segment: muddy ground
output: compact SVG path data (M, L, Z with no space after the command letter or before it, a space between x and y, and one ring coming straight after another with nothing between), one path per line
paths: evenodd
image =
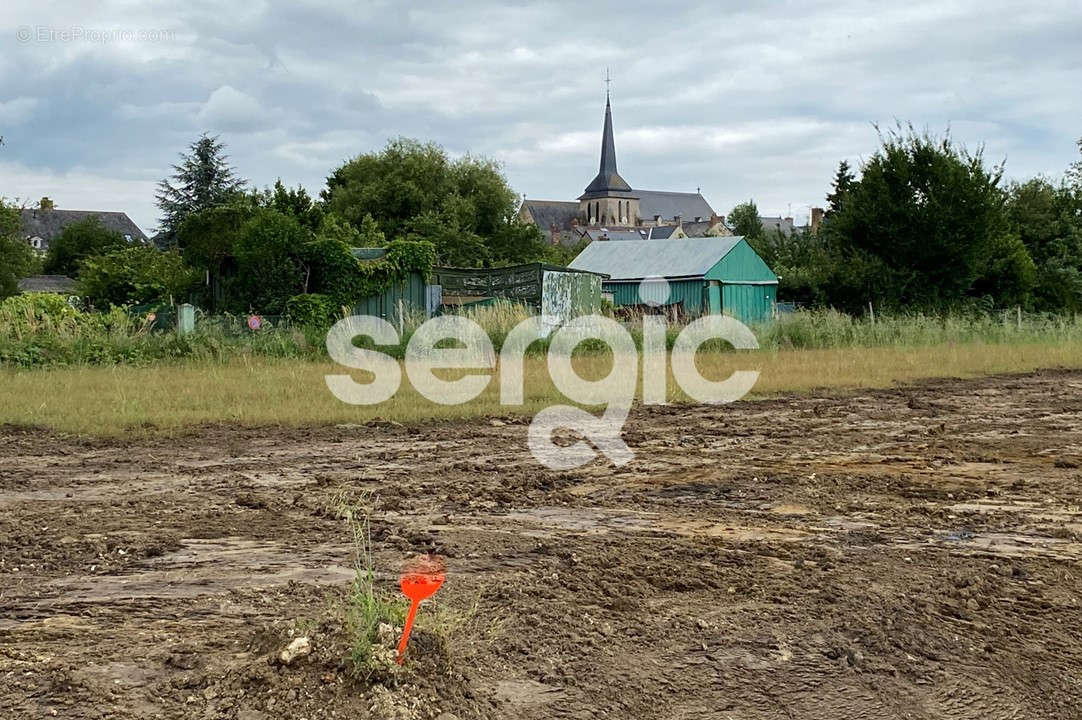
M1026 376L936 381L890 390L809 395L710 408L656 408L634 412L624 435L637 458L622 469L598 461L576 472L545 471L526 452L526 422L510 418L406 427L382 423L310 429L206 427L180 438L130 441L77 438L21 429L0 429L0 718L37 718L534 718L1082 718L1082 372L1048 372ZM335 608L352 577L350 532L334 510L343 494L378 496L373 533L381 585L393 589L398 565L411 553L435 551L447 558L449 577L413 643L403 674L372 686L351 676ZM286 667L274 655L300 633L311 638L313 653Z

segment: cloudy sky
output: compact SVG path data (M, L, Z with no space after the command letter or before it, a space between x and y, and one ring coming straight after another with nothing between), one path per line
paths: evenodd
M984 142L988 159L1006 161L1008 176L1057 175L1079 154L1075 144L1082 133L1082 4L1075 0L1030 3L977 0L883 2L652 2L432 2L300 1L232 3L87 0L64 2L5 0L0 37L0 195L31 201L48 194L60 208L125 210L148 232L157 225L154 185L199 132L220 133L240 174L261 187L281 178L317 193L332 167L399 134L439 142L452 154L470 153L500 160L514 189L536 199L574 199L597 172L606 67L610 68L619 168L633 188L701 191L720 213L752 197L764 214L806 215L810 205L821 204L839 159L858 163L878 145L873 123L888 125L899 120L951 134L971 147Z

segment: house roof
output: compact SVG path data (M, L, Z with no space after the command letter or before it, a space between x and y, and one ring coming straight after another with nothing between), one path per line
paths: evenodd
M701 237L706 235L708 231L717 224L721 224L721 229L720 234L727 235L733 234L724 223L715 223L709 220L705 220L700 222L682 222L684 232L690 237Z
M631 192L631 186L618 174L615 150L610 101L606 98L601 155L598 175L594 178L586 188L582 197L607 195L613 192Z
M625 242L597 241L590 244L569 264L571 268L607 274L615 281L624 280L637 280L647 277L686 278L702 277L744 239L740 236L724 237L684 238L671 240L629 243Z
M526 199L523 203L536 225L544 232L549 232L554 224L558 230L571 229L571 220L578 216L579 208L579 203L575 201L566 202L562 201L534 200Z
M624 228L618 229L594 228L590 228L584 231L584 236L592 241L609 241L646 240L649 236L649 228L633 229Z
M679 226L673 225L667 225L663 226L659 226L648 228L648 239L669 239L676 231Z
M765 231L769 233L774 230L778 230L785 235L790 235L793 231L794 227L792 218L777 217L761 216L759 219Z
M20 292L45 292L69 294L75 292L75 282L72 278L62 275L38 275L24 278L18 281L18 288Z
M700 193L636 190L635 194L639 197L640 217L647 219L653 219L656 215L668 221L679 215L684 221L693 221L695 217L709 219L715 212Z
M130 235L133 241L146 242L147 238L143 232L124 212L104 211L66 210L55 209L43 210L35 208L21 210L22 231L25 237L40 237L46 245L66 227L73 223L96 217L105 228L126 235Z

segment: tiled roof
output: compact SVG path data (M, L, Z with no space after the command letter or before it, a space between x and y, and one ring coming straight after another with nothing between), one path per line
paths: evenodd
M705 199L700 193L637 190L633 193L639 197L640 215L644 220L652 220L655 216L659 216L664 220L670 221L677 216L681 217L683 221L693 221L697 217L709 220L714 212Z
M47 249L49 242L69 225L96 216L105 228L131 237L131 241L146 242L147 238L141 229L123 212L68 210L51 209L45 210L32 208L21 210L22 233L26 237L39 237L44 241L41 249Z
M528 199L523 202L525 207L529 212L534 222L542 231L548 233L551 229L552 225L556 225L557 230L566 230L571 228L571 220L578 216L580 204L576 201L566 202L562 201L532 200Z

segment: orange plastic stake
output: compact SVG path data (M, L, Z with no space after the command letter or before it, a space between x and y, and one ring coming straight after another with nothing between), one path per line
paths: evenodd
M417 558L410 563L403 572L400 583L401 590L411 601L402 635L397 650L397 663L402 664L415 617L421 601L431 596L440 588L445 578L445 563L439 556L429 555Z

